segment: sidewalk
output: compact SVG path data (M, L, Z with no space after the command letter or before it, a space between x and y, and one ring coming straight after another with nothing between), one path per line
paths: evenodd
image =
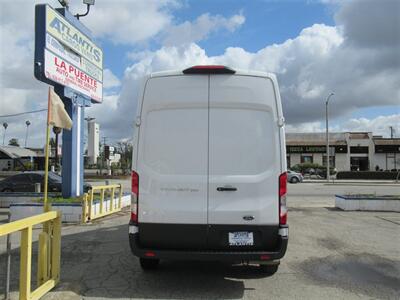
M305 179L304 178L303 183L322 183L326 185L373 185L377 184L382 185L388 185L399 186L400 188L400 181L396 182L395 180L357 180L351 179L353 180L347 179L341 179L339 180L335 179L331 179L329 183L324 179Z

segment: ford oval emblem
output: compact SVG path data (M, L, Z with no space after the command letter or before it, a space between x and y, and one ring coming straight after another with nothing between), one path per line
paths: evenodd
M243 216L243 219L247 221L251 221L255 219L255 217L253 216Z

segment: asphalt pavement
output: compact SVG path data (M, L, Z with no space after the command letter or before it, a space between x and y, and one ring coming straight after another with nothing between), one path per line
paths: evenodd
M264 275L254 266L229 265L215 262L188 262L162 261L158 270L151 272L142 271L137 260L130 252L128 241L127 225L130 213L127 211L102 219L90 225L70 226L63 226L62 249L62 269L61 284L42 299L329 299L400 299L400 214L387 212L346 212L334 209L333 195L337 193L399 193L399 188L382 186L358 187L328 186L317 183L289 185L289 247L277 273L269 277ZM18 285L18 255L14 250L12 264L12 295L16 300ZM0 257L0 292L4 284L5 257L3 253ZM32 265L35 269L36 257Z

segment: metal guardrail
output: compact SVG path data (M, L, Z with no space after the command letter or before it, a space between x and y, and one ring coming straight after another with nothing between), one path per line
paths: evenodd
M21 231L20 258L19 300L28 300L39 299L59 283L60 273L61 237L61 213L57 211L51 211L45 213L11 222L0 226L0 237L6 235L19 231ZM32 251L32 236L33 226L43 223L44 231L39 234L38 253L37 288L31 292L31 273Z
M122 192L122 184L115 184L113 185L92 186L90 191L84 195L83 199L82 208L82 222L85 223L95 219L103 217L119 211L121 210ZM115 195L117 189L119 189L118 198L115 202ZM99 208L98 211L95 206L98 198Z

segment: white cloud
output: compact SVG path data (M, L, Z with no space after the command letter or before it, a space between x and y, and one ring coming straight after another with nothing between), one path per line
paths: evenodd
M91 9L92 11L87 17L82 18L82 22L92 29L95 36L106 40L110 40L117 44L129 44L133 45L137 43L142 43L155 36L163 30L167 26L171 24L173 17L170 10L179 6L179 2L174 0L137 0L133 1L123 0L117 0L115 1L97 1L95 6ZM82 5L76 5L72 8L76 11L83 9Z
M317 122L319 121L315 122L306 122L299 124L293 125L289 124L285 126L286 133L287 132L291 133L296 132L303 132L307 133L312 132L321 132L323 131L321 122Z
M400 107L397 114L390 115L384 116L379 116L370 119L362 117L360 118L351 118L345 121L338 125L330 126L330 132L373 132L374 135L381 135L385 137L390 137L390 126L392 126L395 132L394 137L400 137ZM315 122L305 122L300 124L292 125L290 124L286 126L286 132L325 132L325 123L320 121Z
M114 75L110 69L104 69L103 74L103 87L106 89L120 86L121 84L120 80Z
M209 35L218 31L222 29L229 30L227 31L232 32L239 28L245 21L245 17L241 14L236 14L229 18L226 18L220 15L213 16L207 13L198 17L195 21L191 22L187 21L182 23L178 25L172 26L167 30L166 36L164 40L164 44L168 46L174 45L187 44L200 41L206 39Z
M132 54L139 60L126 69L119 104L120 114L126 114L126 120L133 121L127 116L135 111L135 103L132 98L136 91L137 81L141 76L151 72L170 69L183 69L194 64L224 64L234 68L251 69L273 72L277 74L280 85L286 119L292 129L296 128L301 131L319 131L319 121L324 117L324 100L331 91L335 92L330 109L332 119L348 116L356 109L380 105L395 105L400 103L400 75L396 67L398 62L393 55L396 49L389 48L385 51L355 45L344 33L345 28L316 24L302 30L296 38L288 40L280 44L270 45L256 52L249 52L239 47L229 48L220 56L208 56L205 50L194 43L175 46L165 46L153 52L149 51Z
M396 137L400 137L400 112L399 114L395 114L387 116L379 116L373 119L361 118L353 118L345 122L341 127L342 130L347 131L367 131L372 132L376 135L382 135L388 137L390 133L389 127L393 126L396 134Z

